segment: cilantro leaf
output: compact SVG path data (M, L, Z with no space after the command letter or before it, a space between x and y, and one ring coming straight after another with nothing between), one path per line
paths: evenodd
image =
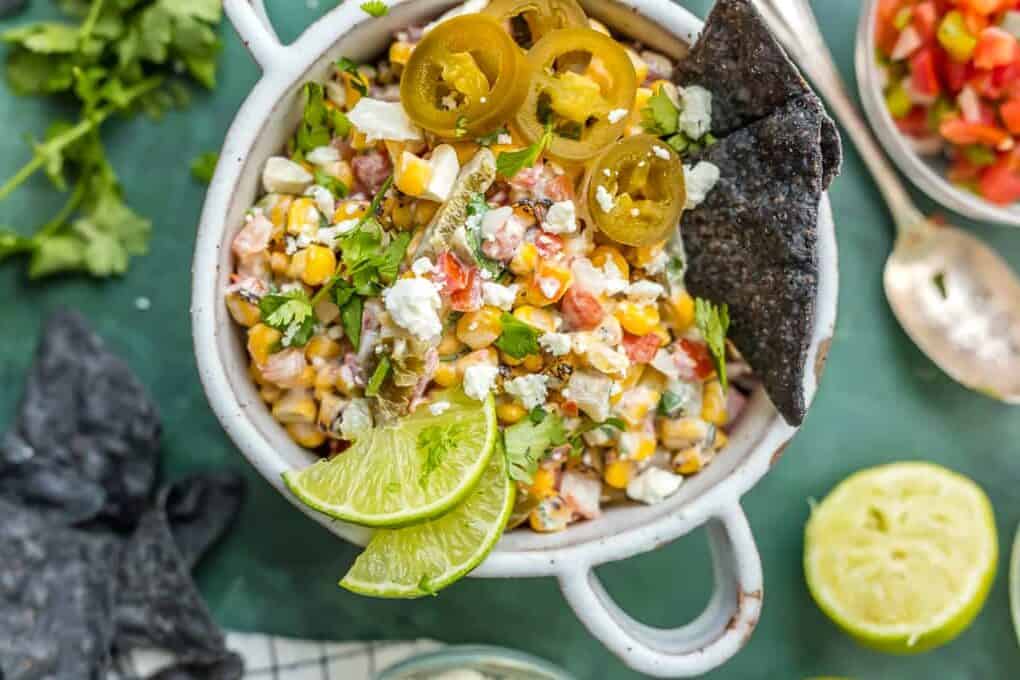
M202 154L193 159L191 165L191 172L194 178L200 182L207 184L211 182L219 159L219 152L210 151Z
M342 181L320 169L316 169L314 175L316 184L324 187L334 195L340 197L345 197L348 193L349 189Z
M540 330L518 319L509 313L503 312L501 317L502 331L500 335L494 343L497 348L514 358L520 359L533 354L538 354L541 350L537 339L541 333Z
M0 35L0 40L7 43L16 45L29 51L42 54L65 53L73 53L78 49L80 32L78 26L57 22L38 22L8 30Z
M641 109L642 125L647 132L660 136L672 135L677 132L678 126L679 111L662 88L660 88L648 99L647 106Z
M726 351L725 342L730 322L728 307L725 303L720 306L715 306L710 302L701 298L695 298L695 321L698 328L705 340L713 359L724 393L728 387L726 371Z
M622 432L626 429L626 425L622 419L615 417L611 417L600 423L589 421L579 428L575 430L569 441L572 449L571 456L579 456L583 451L584 446L583 435L594 430L604 427L614 428Z
M368 87L363 76L358 69L358 65L347 57L342 57L336 62L336 66L341 73L346 73L350 75L350 85L363 96L368 95Z
M466 209L467 217L465 225L466 240L478 264L482 269L486 270L495 277L502 273L503 269L502 263L487 256L482 249L481 225L484 214L490 209L482 192L471 195Z
M332 139L329 127L331 119L325 98L324 89L320 83L309 82L304 85L304 96L306 101L302 116L302 120L294 137L293 144L295 150L306 154L316 148L329 145Z
M511 479L531 484L540 458L552 447L567 443L567 434L560 415L549 413L538 424L527 418L504 430L503 437L509 469Z
M362 297L358 295L354 295L341 306L341 321L345 334L356 351L360 351L360 344L364 303Z
M391 362L388 356L383 356L370 378L365 389L365 396L373 397L378 394L383 382L389 374L391 369Z
M361 4L360 8L368 14L374 17L381 17L387 14L389 9L383 0L368 0Z
M945 271L937 271L932 277L932 281L934 285L943 299L947 299L946 276Z
M262 321L269 326L284 333L281 342L283 347L304 346L311 337L315 327L316 319L311 302L304 290L296 289L282 293L268 294L262 297L259 303Z
M552 129L548 125L541 138L534 143L520 150L507 152L501 152L497 158L497 173L506 178L511 178L524 169L534 166L540 156L552 141Z

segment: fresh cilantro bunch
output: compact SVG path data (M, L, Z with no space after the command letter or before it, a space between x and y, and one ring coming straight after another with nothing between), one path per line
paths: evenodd
M80 111L77 123L55 122L42 141L33 141L33 158L0 187L0 202L38 171L43 170L59 192L71 192L59 212L30 236L0 227L0 260L19 254L29 257L28 276L36 278L62 272L84 272L100 278L126 272L130 257L146 253L151 223L126 206L117 176L108 161L99 130L113 114L129 115L141 112L157 117L171 108L189 103L188 79L211 89L215 85L216 59L221 47L217 31L222 15L221 0L59 0L58 5L70 20L29 23L1 34L0 39L9 45L5 74L10 87L20 95L55 95L74 102Z

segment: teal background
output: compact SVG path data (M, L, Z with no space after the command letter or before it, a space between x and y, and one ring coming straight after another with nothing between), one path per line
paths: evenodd
M838 327L824 382L803 430L771 473L745 499L745 507L763 555L766 589L763 618L748 646L723 668L705 677L716 679L782 679L827 674L866 679L999 679L1020 675L1020 655L1008 612L1006 561L1020 513L1020 418L1017 411L962 389L941 374L906 338L884 302L880 272L892 242L892 224L855 150L847 149L846 164L831 190L841 256L841 301ZM560 663L585 680L625 680L636 677L589 636L563 602L553 579L498 581L468 579L435 598L410 603L367 600L334 586L357 552L297 512L254 473L222 432L200 389L193 360L188 315L191 253L204 190L187 172L192 157L219 147L231 119L259 74L231 28L225 26L219 88L198 95L188 111L171 113L160 123L144 119L109 124L104 132L130 205L155 221L150 255L136 260L123 279L97 283L77 276L30 284L19 265L0 264L0 427L10 421L43 317L58 304L80 309L140 374L160 403L165 424L165 469L170 477L209 467L230 467L244 472L251 481L251 497L232 535L198 568L199 583L221 624L237 629L343 640L429 636L448 642L491 643L521 648ZM976 623L952 644L918 657L893 657L864 650L841 633L814 606L804 586L801 564L802 532L810 498L819 498L852 471L877 463L913 458L936 461L975 478L992 497L1000 534L1001 560L995 587ZM600 568L600 575L624 607L649 624L674 626L695 616L708 600L711 583L705 537L698 532L656 552ZM22 131L39 136L60 111L49 102L16 98L0 84L0 176L10 175L29 157ZM39 177L3 203L0 222L27 232L58 209L57 196ZM852 81L852 54L857 2L815 2L821 24L845 76ZM334 3L324 0L314 10L303 0L269 0L270 12L288 40ZM1019 268L1020 234L1005 228L969 225ZM0 22L0 30L28 18L56 16L49 1L36 0L26 16ZM684 4L703 16L711 2L692 0ZM141 295L152 299L151 311L138 311L133 302Z

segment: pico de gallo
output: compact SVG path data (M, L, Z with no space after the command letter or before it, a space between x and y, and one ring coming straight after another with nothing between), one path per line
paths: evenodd
M560 531L576 520L597 517L606 504L620 501L661 502L717 456L746 400L749 372L726 339L726 306L692 297L685 288L680 215L703 201L720 175L712 163L685 161L691 153L712 144L710 84L680 88L670 81L674 65L665 55L617 40L573 0L473 0L428 25L398 31L384 58L372 65L340 59L326 82L309 82L303 90L303 119L286 149L264 166L263 193L233 241L235 268L225 305L245 333L251 374L262 398L295 442L326 457L340 456L364 428L426 408L438 417L446 407L435 395L458 387L473 400L496 396L496 413L519 492L512 522L543 532Z
M1020 150L1016 142L1020 127L1020 4L1017 0L880 0L875 26L879 67L884 75L884 91L887 108L901 131L911 137L918 152L944 155L948 161L948 179L998 205L1008 205L1020 199Z

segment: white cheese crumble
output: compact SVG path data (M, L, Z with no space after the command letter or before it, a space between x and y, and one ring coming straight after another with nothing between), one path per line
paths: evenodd
M661 146L657 145L652 145L652 153L657 157L663 160L670 160L670 154L668 150Z
M515 378L505 384L505 391L509 394L518 398L522 403L524 407L530 410L545 403L547 392L548 376L539 374L531 374Z
M335 226L336 231L338 235L343 235L355 229L361 221L357 219L349 219L338 222Z
M562 356L570 352L571 346L571 339L568 333L557 333L546 333L539 337L538 341L540 346L546 351L555 356Z
M608 213L612 211L615 205L615 201L613 197L603 185L598 185L596 189L595 199L602 211Z
M650 467L629 482L626 490L627 496L633 500L650 505L660 503L677 491L683 481L683 477L656 467Z
M629 111L623 108L619 108L610 111L607 116L608 121L612 124L615 124L624 119L628 115Z
M657 275L664 272L670 258L664 250L659 250L644 267L645 271L650 275Z
M573 233L577 231L577 223L576 210L574 202L570 200L555 202L547 211L543 228L546 231L555 234L562 234Z
M414 261L411 267L412 272L419 277L424 277L425 275L436 271L435 267L431 261L426 257L420 257Z
M497 367L486 364L476 364L468 367L464 372L463 385L464 391L467 396L478 401L484 401L491 390L499 371Z
M335 214L336 206L336 200L332 192L320 185L313 185L306 190L305 195L313 199L318 210L321 214L330 217Z
M547 299L554 299L559 292L561 287L561 282L557 279L550 277L538 277L536 281L539 289Z
M353 125L366 136L366 142L371 143L379 140L402 141L418 141L422 139L421 132L410 120L399 102L388 102L363 96L348 114L348 118Z
M442 324L438 314L442 303L434 284L428 280L417 278L409 278L399 280L384 293L385 307L392 319L396 324L421 340L426 341L438 338L442 332Z
M446 411L451 407L451 403L448 401L438 401L430 404L429 409L430 413L435 416L439 416Z
M340 153L338 149L332 146L322 146L314 149L305 155L305 159L310 163L317 166L326 166L341 160Z
M705 199L720 177L720 169L712 163L705 161L699 161L694 167L683 165L686 193L686 202L685 209L690 210L698 207Z
M431 168L431 175L426 188L421 197L427 200L439 202L444 202L449 199L454 185L460 170L460 166L456 151L450 144L441 144L433 150L428 162Z
M373 421L369 401L364 398L354 398L343 411L340 426L340 432L344 438L353 441L361 434L373 426Z
M642 280L630 284L627 288L626 292L628 297L637 301L647 302L651 302L664 295L665 291L664 287L660 284L649 280Z
M519 288L519 284L513 284L506 286L499 284L486 281L482 283L482 294L484 303L498 308L504 310L510 310L517 296Z
M682 103L682 109L678 117L678 129L691 139L697 140L709 132L711 124L712 96L710 92L704 88L697 85L693 85L684 88L679 92Z
M495 241L500 231L513 214L513 209L508 206L504 206L486 211L483 216L481 222L480 232L483 239L490 242Z
M513 137L508 133L501 133L497 136L496 143L500 145L509 145L513 143Z
M613 260L607 260L602 269L605 275L604 286L605 292L612 296L620 293L624 291L629 287L629 283L627 279L623 277L622 273Z
M302 166L284 157L272 157L267 162L263 171L262 182L267 193L302 194L312 183L315 177Z

